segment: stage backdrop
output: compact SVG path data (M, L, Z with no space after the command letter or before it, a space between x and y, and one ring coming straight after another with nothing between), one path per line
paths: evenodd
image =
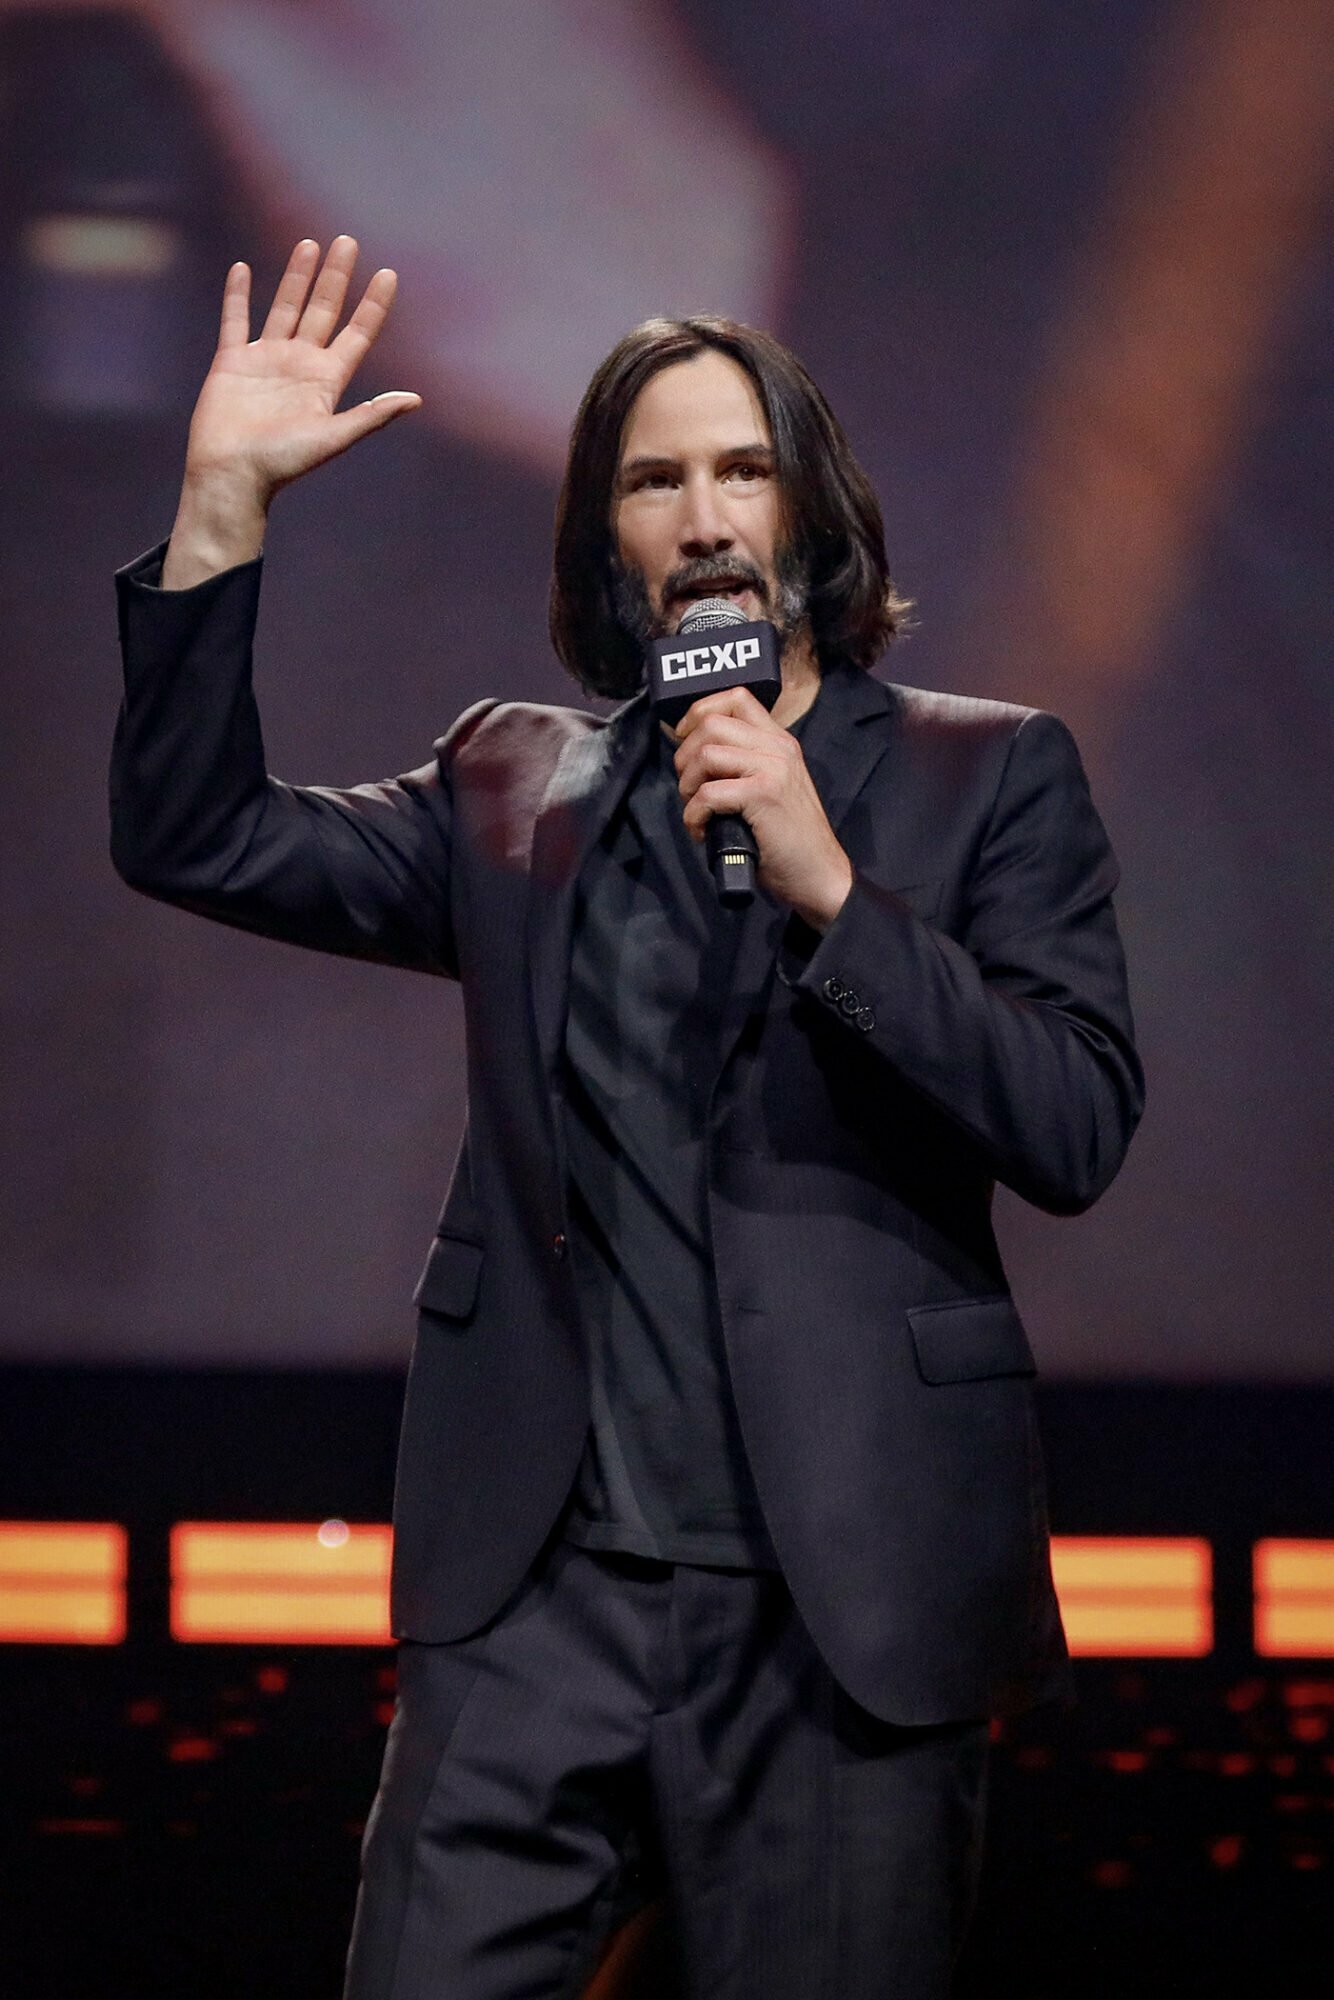
M1000 1196L1002 1239L1044 1371L1084 1376L1329 1378L1334 682L1329 578L1332 13L1326 0L896 0L547 0L345 0L337 9L272 0L174 0L89 10L0 4L0 321L5 1105L0 1358L388 1365L406 1356L412 1289L464 1115L459 997L444 982L306 955L155 906L120 885L107 859L106 765L118 697L111 571L168 532L192 394L207 364L223 271L244 255L264 292L296 234L358 233L366 264L398 267L402 308L361 389L419 388L424 410L279 499L267 552L257 676L272 771L292 781L351 783L419 766L450 719L479 695L577 700L544 640L550 522L564 435L588 372L627 325L652 312L708 307L765 323L795 345L829 393L882 497L899 582L917 601L918 629L884 664L887 677L1052 707L1076 729L1124 870L1121 902L1150 1106L1122 1179L1088 1218L1057 1223Z

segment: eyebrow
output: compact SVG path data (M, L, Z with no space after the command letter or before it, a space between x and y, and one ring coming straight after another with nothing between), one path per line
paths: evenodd
M646 470L670 469L680 464L679 460L667 455L658 454L637 456L624 462L618 469L618 477L622 479ZM761 460L772 466L777 461L773 448L757 441L726 448L715 455L720 460L745 458Z

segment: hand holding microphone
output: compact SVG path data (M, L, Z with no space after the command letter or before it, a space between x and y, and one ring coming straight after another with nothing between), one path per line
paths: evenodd
M777 632L767 621L746 621L734 603L719 597L692 604L675 636L650 642L646 657L650 699L655 715L674 727L678 742L675 759L689 832L709 843L710 868L723 902L742 908L754 894L757 871L768 891L787 903L815 929L823 931L837 914L852 884L852 867L828 820L797 740L769 714L782 689Z
M675 726L702 696L724 688L744 687L770 711L782 690L777 633L769 621L747 621L738 606L724 597L708 597L691 604L674 636L650 642L647 661L651 704L658 719ZM758 850L752 828L740 813L712 813L705 830L709 866L720 900L729 904L745 905L755 893Z

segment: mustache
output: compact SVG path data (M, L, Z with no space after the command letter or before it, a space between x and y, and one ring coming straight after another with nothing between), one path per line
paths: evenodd
M743 585L751 589L767 607L770 595L768 583L757 565L745 559L720 560L716 557L691 559L667 575L662 588L662 601L664 606L684 594L698 594L712 585L727 588Z
M806 619L811 583L809 562L793 550L784 546L777 554L777 606L763 572L750 559L739 556L694 558L678 565L665 579L661 596L664 607L677 595L713 584L744 583L756 592L766 616L772 619L778 629L780 647L786 646ZM619 628L641 646L676 629L659 615L651 601L642 569L633 564L625 565L613 551L609 560L610 605Z

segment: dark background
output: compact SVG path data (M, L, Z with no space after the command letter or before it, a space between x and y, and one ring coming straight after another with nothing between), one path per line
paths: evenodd
M1116 2000L1240 1993L1323 2000L1334 1964L1334 1676L1329 1659L1263 1660L1252 1652L1251 1547L1262 1536L1334 1536L1330 1036L1334 831L1330 498L1334 5L1321 0L451 0L157 0L100 8L0 0L0 849L5 1135L0 1187L0 1519L115 1519L129 1528L128 1638L117 1648L1 1648L0 1983L26 2000L320 2000L337 1992L363 1828L393 1697L392 1653L360 1648L187 1647L169 1639L167 1537L176 1520L387 1520L412 1288L464 1111L458 996L441 983L286 950L148 903L120 885L107 860L106 766L118 695L111 571L166 535L226 265L247 257L263 301L295 237L349 230L402 281L394 323L356 389L419 388L425 408L281 497L271 522L257 673L272 770L289 780L347 784L421 765L452 716L479 695L575 699L544 639L551 517L567 424L592 367L630 323L656 310L721 309L775 328L827 389L883 499L892 559L919 621L887 676L1053 708L1075 728L1124 871L1120 900L1150 1107L1121 1178L1090 1216L1059 1223L1000 1195L1002 1245L1035 1346L1057 1534L1204 1536L1213 1550L1216 1646L1205 1660L1079 1660L1079 1708L1027 1717L997 1741L989 1854L960 2000Z

